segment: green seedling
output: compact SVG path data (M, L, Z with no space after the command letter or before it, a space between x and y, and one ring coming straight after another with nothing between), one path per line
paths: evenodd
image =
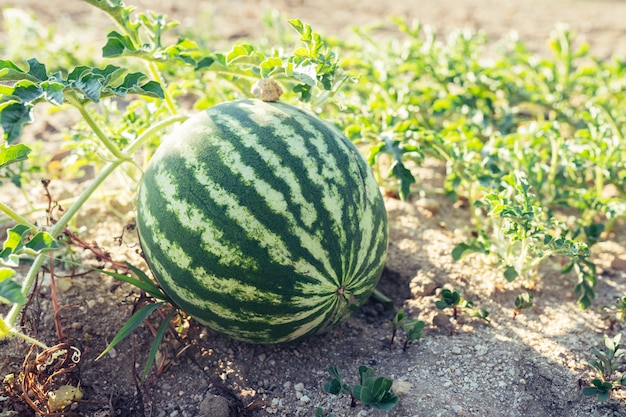
M398 310L391 322L392 331L392 335L390 341L390 346L392 346L394 342L397 332L404 324L406 320L406 318L405 314L403 310Z
M612 330L617 322L622 322L626 321L626 297L620 297L610 306L602 306L601 310L603 314L603 318L609 321L609 329Z
M410 320L404 324L405 334L406 332L406 338L403 347L403 351L406 352L409 343L416 341L422 338L424 334L425 322L421 320Z
M464 299L459 292L455 290L451 290L447 288L441 290L440 299L435 302L436 307L441 310L451 309L453 318L457 320L461 313L465 312L471 316L489 322L488 318L489 314L488 310L475 309L473 301Z
M329 367L328 371L330 376L324 386L324 390L329 393L337 396L346 395L350 395L351 401L351 407L355 407L358 401L367 406L381 410L387 411L393 408L399 402L399 397L391 391L393 381L389 378L385 377L375 377L373 369L363 365L359 366L359 383L352 386L344 382L341 374L336 366Z
M517 296L514 303L515 307L514 308L513 319L515 319L517 315L521 314L523 310L531 308L533 306L534 298L534 294L529 291Z
M590 396L597 396L598 401L603 402L608 400L612 391L616 389L626 387L626 375L618 375L617 371L620 364L620 360L626 353L621 347L620 342L621 338L621 333L612 338L604 335L604 346L601 351L594 348L590 351L596 358L588 363L599 373L598 378L592 379L591 385L583 388L583 394Z
M410 342L418 340L423 337L425 325L423 321L415 319L408 321L403 309L397 311L394 317L390 323L392 328L392 335L390 341L390 347L392 347L399 330L404 328L405 338L403 349L405 352Z

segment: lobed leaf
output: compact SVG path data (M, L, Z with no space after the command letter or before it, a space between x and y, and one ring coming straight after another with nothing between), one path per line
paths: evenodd
M28 242L25 246L27 248L31 251L36 254L57 249L59 246L55 238L47 232L41 231L35 234Z
M112 31L107 34L107 40L106 44L102 47L102 56L106 58L113 57L117 57L130 54L135 54L137 51L131 38L127 35L123 35L116 31Z
M7 231L7 236L0 254L0 258L5 264L14 265L18 265L18 259L17 255L23 246L23 239L32 231L27 225L18 224Z
M20 284L11 279L15 273L14 269L8 268L0 267L0 303L8 304L21 303L25 302L25 297L22 292ZM0 328L0 339L2 336L2 331Z
M23 144L9 145L4 145L0 146L0 168L1 168L10 164L28 159L28 155L30 154L31 150L29 147Z
M0 125L2 126L4 133L4 139L7 143L11 144L21 136L25 125L32 122L33 118L31 112L31 106L27 106L20 102L13 101L1 107L0 108Z

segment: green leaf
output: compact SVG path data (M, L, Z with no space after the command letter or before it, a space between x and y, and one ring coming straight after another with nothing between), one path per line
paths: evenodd
M376 400L381 400L386 392L391 388L393 382L390 378L384 377L379 377L374 380L372 386L372 392Z
M363 365L359 367L360 384L354 386L353 393L354 397L364 404L380 410L388 410L394 407L397 403L399 399L395 394L390 391L393 382L390 378L384 377L375 378L373 369Z
M57 249L59 246L57 242L52 235L47 232L39 232L35 234L25 246L27 248L36 253L40 253L46 251Z
M107 86L105 90L115 95L121 97L125 97L127 93L132 93L149 96L157 98L163 98L164 94L160 84L154 81L149 81L142 85L139 82L147 77L141 73L137 72L127 74L121 84L117 86Z
M290 19L287 23L301 35L305 33L305 27L308 26L304 24L301 20L297 19Z
M392 133L383 133L382 138L385 145L381 150L391 155L393 159L393 161L388 171L388 176L397 178L400 182L400 196L402 200L407 201L409 194L411 185L416 182L414 177L410 171L404 166L403 157L405 153L415 152L415 149L404 149L405 146L402 141L392 139Z
M0 124L4 131L4 139L10 144L20 137L23 131L23 126L33 121L30 106L26 106L22 103L18 102L13 102L1 108L0 119Z
M103 85L103 77L99 74L93 73L89 67L78 67L68 76L68 80L72 79L71 87L80 91L89 99L94 102L99 102Z
M211 56L207 56L197 61L195 68L196 71L209 68L215 61L215 58Z
M161 289L151 281L148 282L141 280L136 279L129 276L104 270L97 270L100 272L108 275L121 281L126 282L144 291L148 294L154 298L170 302L169 297L163 293Z
M364 365L360 365L358 369L359 375L359 379L362 386L368 378L373 378L374 374L374 370L371 368Z
M0 168L16 162L26 160L31 151L29 147L23 144L17 144L15 145L8 145L0 146Z
M26 61L29 67L28 74L34 77L40 81L44 81L48 78L46 69L45 65L41 63L35 58L32 58Z
M18 224L7 231L7 237L4 243L2 251L0 253L0 257L6 264L17 265L18 263L17 254L23 246L23 239L31 230L27 225Z
M63 92L66 86L63 83L52 80L49 80L41 83L41 87L46 100L56 105L61 105L64 101L64 97Z
M316 86L317 82L317 65L309 60L306 60L293 66L292 71L292 76L298 80L312 87Z
M238 44L234 46L232 50L226 55L226 60L227 64L230 64L237 60L241 58L247 58L255 52L255 48L251 45L246 43L241 43L243 44Z
M109 344L105 349L96 359L97 361L106 354L115 346L132 333L135 329L139 327L148 316L155 310L163 304L161 301L157 303L149 304L142 307L130 317L128 321L122 327L117 333Z
M327 382L324 386L324 391L334 395L340 395L342 391L342 385L340 381L336 379L330 378L328 378Z
M452 258L456 261L460 260L470 253L475 253L488 254L489 250L486 248L485 244L477 239L473 239L468 242L464 242L460 243L452 250L451 254Z
M264 61L259 64L261 77L268 78L276 68L282 67L282 59L275 57L267 57Z
M508 282L513 282L519 275L519 274L515 267L511 266L512 265L507 265L504 270L503 274L505 278Z
M385 411L389 411L395 407L399 401L399 397L395 394L390 392L385 395L382 399L375 403L369 405L373 407L373 408Z
M26 300L23 294L22 295L21 287L18 283L11 279L15 272L12 268L4 268L3 266L0 270L0 302L6 304L22 303Z
M157 351L160 346L165 333L171 321L176 313L176 310L172 310L165 318L159 327L156 334L147 357L146 362L141 378L142 381L144 381L148 374L150 369L155 361Z
M102 50L102 55L106 58L111 57L115 57L123 55L128 52L135 52L137 51L130 37L119 33L117 31L113 31L107 34L107 41Z
M584 395L590 396L597 395L598 402L603 402L608 400L610 396L610 392L613 388L613 385L609 382L598 379L593 379L592 382L593 386L584 387L582 391Z
M2 317L0 317L0 339L1 339L9 335L11 331L10 328L7 323L6 323Z
M534 299L534 294L528 291L518 296L517 296L514 302L516 311L517 310L521 310L526 309L532 307Z
M480 309L479 310L473 311L471 315L473 317L483 320L487 322L490 322L490 319L488 318L489 314L489 311L488 310Z
M13 91L12 96L19 98L20 102L27 104L33 102L41 97L43 93L43 91L39 85L32 82L28 80L23 80L16 83L13 87Z
M353 394L355 398L361 402L366 405L370 405L375 402L371 389L367 386L359 385L355 385L353 390Z
M425 327L425 322L421 320L410 320L404 324L405 331L408 339L413 341L418 340L423 337L423 331Z
M445 308L457 306L461 302L461 298L460 294L456 291L452 291L444 287L441 292L440 299L436 303L436 307L440 309L445 309Z
M83 266L97 272L105 274L121 281L126 282L144 291L152 297L173 304L171 300L143 271L127 262L126 264L131 271L137 278L122 274L97 268L87 265L85 265L67 260L63 262L78 266Z
M30 79L25 72L13 63L12 61L0 59L0 81L12 81L24 79Z

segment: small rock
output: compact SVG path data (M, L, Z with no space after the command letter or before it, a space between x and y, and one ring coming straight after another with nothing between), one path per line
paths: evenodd
M447 328L450 324L450 318L447 314L443 312L439 312L438 314L434 316L433 320L433 324L439 328Z
M301 383L296 383L294 386L295 391L300 392L304 391L304 384L300 382Z
M253 95L263 101L268 102L273 102L278 101L283 92L283 91L279 84L275 81L271 79L260 79L252 86L251 91Z
M304 395L300 398L300 402L305 403L305 404L310 402L310 398L306 395Z
M395 394L399 396L403 396L409 393L413 386L410 382L402 380L394 380L391 389Z
M56 279L55 277L55 282L57 289L61 292L67 292L72 286L72 282L71 278L67 277L57 277Z
M216 395L212 394L207 394L207 396L200 402L199 407L199 417L230 417L230 410L229 405L227 399L221 396Z

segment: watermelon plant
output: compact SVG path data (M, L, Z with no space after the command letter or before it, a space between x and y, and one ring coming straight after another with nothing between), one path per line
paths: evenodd
M467 237L458 243L451 255L458 262L470 254L477 254L501 271L504 279L532 289L541 275L541 266L549 262L560 264L563 273L571 273L577 277L574 291L582 308L588 308L594 300L597 275L590 248L612 231L617 219L625 217L624 112L626 98L622 82L626 69L623 59L600 60L590 55L586 44L578 42L573 32L565 27L557 27L549 41L551 55L544 57L531 53L519 39L510 36L494 44L487 55L485 34L461 29L442 40L431 28L416 22L396 20L397 27L406 36L392 39L383 47L371 28L358 29L360 44L344 50L358 52L345 58L348 70L362 75L363 81L340 92L346 104L334 117L340 120L348 137L364 146L380 184L391 193L408 200L413 195L444 194L469 210L472 224ZM414 170L428 158L445 164L446 178L439 188L424 188Z
M381 193L369 167L356 148L339 130L314 115L287 104L246 99L222 103L190 118L162 143L144 173L137 204L137 225L144 255L157 280L176 305L209 327L234 338L253 343L275 343L299 340L340 323L365 302L374 289L385 265L387 245L387 217Z
M150 296L154 302L142 305L106 348L104 354L135 329L155 310L173 300L139 268L116 261L84 242L73 229L77 214L94 194L103 193L105 181L114 173L123 179L131 193L136 192L144 166L168 128L187 119L190 112L251 95L250 91L255 81L271 78L279 79L287 99L307 107L307 102L321 102L330 98L349 77L339 68L337 56L309 26L298 20L289 21L300 42L291 54L265 45L257 46L241 42L225 53L207 49L190 39L182 37L168 45L163 34L177 26L161 15L138 13L118 0L96 1L84 0L109 16L118 27L108 33L102 49L102 59L83 64L61 61L49 66L35 58L0 60L0 124L4 132L0 153L0 169L17 187L26 188L47 168L27 170L28 162L35 166L39 160L33 151L33 145L19 142L25 127L34 120L35 108L44 106L77 110L81 118L70 135L69 154L74 169L89 164L95 165L96 175L66 207L57 206L49 192L47 210L20 211L0 202L4 220L16 223L9 230L1 252L0 300L12 307L0 321L0 337L17 336L47 349L47 344L33 339L20 331L17 321L44 266L53 272L55 263L75 264L64 256L74 246L90 250L99 258L125 273L105 271L109 275L133 285ZM311 145L336 149L326 157L320 152L297 168L304 177L319 175L302 188L297 201L289 201L288 194L297 191L298 179L291 178L269 196L262 192L260 198L269 204L281 192L285 192L285 206L274 200L276 215L286 215L290 209L303 216L303 223L289 225L307 232L301 236L300 256L289 256L284 247L269 248L270 235L257 249L268 254L282 251L281 268L293 268L299 280L290 283L284 275L276 288L285 308L308 301L304 299L316 282L328 289L336 279L335 298L299 316L300 325L316 316L319 330L339 321L365 299L374 286L385 259L386 221L378 192L359 154L339 132L311 114L301 133L313 126L324 132L309 131ZM166 317L149 354L148 365L154 360L157 345L169 320L174 317L171 312ZM287 158L290 144L309 152L295 135L284 142L283 158ZM22 282L14 278L25 257L33 259ZM339 174L336 184L321 191L319 181ZM346 187L358 180L362 193L348 196ZM338 250L348 249L345 258L331 257L329 249ZM56 320L58 341L65 341L61 320ZM321 219L315 215L325 204L331 217ZM34 207L40 202L31 202L27 191L23 191L26 207ZM342 208L336 203L343 198L355 205ZM349 236L340 229L349 224L356 236ZM333 158L344 167L325 166ZM56 317L62 318L61 308L54 302ZM235 180L237 175L234 169L224 180ZM50 179L40 176L41 183L47 188ZM305 113L294 113L293 109L287 112L301 119ZM316 202L303 200L308 196L321 199ZM242 262L253 254L240 253ZM260 207L249 207L256 217ZM364 262L375 270L365 272ZM31 221L32 217L42 217L43 221ZM294 234L288 244L298 241ZM364 213L375 217L362 219ZM53 298L55 280L52 273Z

